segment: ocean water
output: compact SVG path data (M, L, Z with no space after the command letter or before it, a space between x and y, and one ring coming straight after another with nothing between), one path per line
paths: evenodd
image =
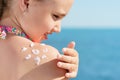
M60 51L61 51L64 46L65 48L70 41L75 41L76 43L76 49L79 53L79 55L80 61L78 74L76 78L70 80L120 80L120 29L63 29L61 32L61 33L51 35L50 37L49 35L49 40L45 41L45 43L49 44L55 47Z

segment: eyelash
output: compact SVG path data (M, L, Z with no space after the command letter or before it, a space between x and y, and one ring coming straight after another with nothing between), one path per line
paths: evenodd
M57 15L53 14L53 18L55 21L60 19L61 18Z

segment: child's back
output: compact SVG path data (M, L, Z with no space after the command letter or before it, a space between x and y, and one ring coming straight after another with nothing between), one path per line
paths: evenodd
M57 67L57 61L56 56L57 58L58 51L51 47L47 45L41 45L38 43L34 43L33 45L33 42L25 38L17 36L11 35L9 35L6 40L0 40L0 66L1 64L0 71L0 80L18 80L16 79L25 80L61 80L65 79L64 74L65 76L66 71L61 69ZM35 63L37 62L34 60L37 57L41 58L40 59L39 63ZM33 52L35 51L32 50L37 50L41 53L38 54ZM27 55L31 55L31 57L29 56Z

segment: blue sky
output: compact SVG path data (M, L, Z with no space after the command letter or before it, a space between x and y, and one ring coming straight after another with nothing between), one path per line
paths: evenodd
M120 28L120 0L75 0L74 4L71 10L70 11L70 12L63 21L62 24L63 27L69 26L73 26L73 28L77 27L78 28Z

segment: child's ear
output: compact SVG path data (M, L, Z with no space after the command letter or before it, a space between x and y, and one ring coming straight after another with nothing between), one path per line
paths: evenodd
M31 0L19 0L20 8L23 12L27 10L29 6L29 1Z

